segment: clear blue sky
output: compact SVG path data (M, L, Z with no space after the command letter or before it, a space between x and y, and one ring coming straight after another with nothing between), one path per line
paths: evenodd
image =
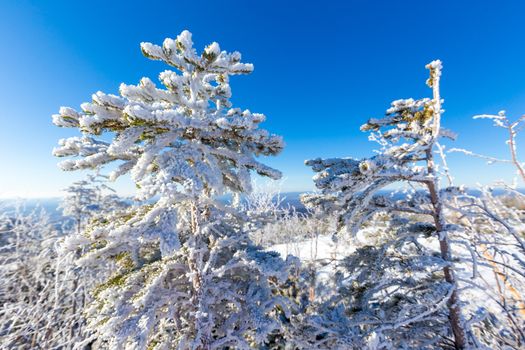
M227 1L50 1L0 0L0 195L41 196L54 195L81 175L59 171L51 151L59 138L72 136L75 132L53 126L50 117L61 105L77 107L98 90L116 94L120 82L137 83L142 76L156 77L165 67L142 56L138 44L144 40L160 44L165 37L174 37L184 29L191 30L198 48L217 40L223 49L240 51L245 61L255 63L253 75L232 78L233 101L236 106L267 114L266 129L284 136L288 147L278 158L268 160L269 164L282 170L286 178L284 191L310 190L312 172L302 164L305 159L321 156L366 156L373 148L359 127L367 118L382 115L392 99L427 96L429 92L424 83L427 76L424 65L437 57L444 62L442 93L445 99L445 125L460 134L456 146L503 157L505 153L504 135L484 122L471 120L472 115L505 109L511 114L525 113L525 1ZM483 163L459 155L449 158L458 182L470 184L510 177L504 167L487 167ZM124 191L131 188L125 182L116 186Z

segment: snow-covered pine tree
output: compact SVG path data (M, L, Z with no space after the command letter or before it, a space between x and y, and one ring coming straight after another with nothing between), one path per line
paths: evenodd
M64 216L72 217L76 228L76 233L80 234L90 215L91 210L90 206L96 197L96 191L92 188L88 187L89 183L87 180L80 180L73 183L63 190L67 193L66 194L59 207L62 211Z
M109 176L114 179L129 172L137 187L137 198L148 203L94 223L84 235L68 240L68 246L90 245L91 249L80 261L86 263L112 259L119 265L113 277L95 290L97 303L87 310L100 345L113 348L162 349L221 349L228 348L245 349L264 343L268 335L280 327L276 308L286 310L286 300L273 295L272 285L286 279L285 264L277 254L265 252L252 244L238 219L239 215L234 209L221 204L216 198L219 194L249 192L251 184L250 171L275 179L281 176L279 172L257 161L256 155L277 155L283 147L282 139L258 127L265 115L231 107L229 76L249 73L254 69L251 64L241 63L241 53L222 51L217 43L209 44L200 55L194 50L191 32L184 31L175 39L166 39L161 47L147 42L141 44L142 52L150 59L163 61L174 69L161 72L160 79L165 88L158 88L149 78L143 78L138 86L120 85L120 96L96 92L91 103L84 103L80 112L64 107L52 119L57 126L79 128L83 136L60 140L55 155L77 157L61 163L63 170L98 169L107 164L120 164ZM98 135L115 135L109 142L101 140Z
M107 185L108 177L100 174L88 174L85 178L76 182L64 189L66 193L59 207L62 211L64 216L72 219L74 227L69 227L69 220L65 221L62 230L62 235L56 243L57 247L61 247L64 241L73 240L84 231L85 227L93 220L107 216L114 212L126 209L130 205L117 195L114 189ZM89 291L106 278L111 271L109 264L99 264L94 268L80 267L76 266L76 259L83 253L83 249L65 249L58 248L56 260L60 262L60 267L57 263L57 271L61 273L60 278L67 279L67 284L57 279L56 283L62 282L61 286L72 299L70 309L71 313L76 316L77 322L71 327L70 336L68 342L71 348L75 342L84 340L80 337L72 337L77 329L86 328L82 309L92 301ZM84 331L83 337L87 338L92 331Z
M449 229L443 211L443 193L439 186L439 175L434 157L434 153L439 137L455 138L453 133L441 127L442 102L439 88L442 65L437 59L426 66L431 73L427 83L433 92L433 97L416 100L406 99L394 101L383 118L370 120L361 127L362 131L371 131L371 139L377 141L381 146L381 151L373 157L360 160L350 158L318 159L305 161L317 173L314 179L316 187L322 191L322 195L311 195L304 198L312 205L321 205L338 211L340 215L340 228L345 227L356 230L374 214L378 212L399 212L423 215L431 218L435 235L439 241L441 257L446 263L443 268L444 278L451 288L447 304L449 321L454 338L456 348L461 349L467 345L466 333L462 318L448 235ZM407 182L426 190L406 199L394 200L377 192L384 187L398 182Z
M86 178L75 182L63 190L67 193L59 207L65 216L69 216L74 220L77 234L80 234L89 220L97 214L107 214L113 211L125 208L128 204L121 198L115 194L115 190L110 187L106 184L107 180L107 176L96 174L97 175L88 174Z

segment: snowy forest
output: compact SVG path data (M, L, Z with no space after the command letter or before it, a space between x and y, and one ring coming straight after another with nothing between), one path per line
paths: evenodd
M40 206L4 200L0 203L0 349L177 349L181 350L242 349L525 349L525 174L525 159L520 158L520 133L525 126L525 116L509 116L503 111L474 116L472 122L498 129L509 153L506 159L454 147L455 132L446 128L447 120L439 85L447 65L436 59L420 69L422 75L408 78L427 85L427 95L393 101L382 116L363 116L362 131L376 149L368 158L354 158L350 148L347 157L307 159L303 165L311 169L316 192L302 193L299 200L292 203L280 189L281 172L265 164L267 157L277 157L286 146L283 138L263 128L265 115L232 105L230 79L237 75L249 75L254 68L236 51L227 53L215 41L201 50L195 47L189 30L159 44L144 42L139 46L145 58L163 62L166 69L156 79L143 77L137 85L121 84L117 95L99 91L78 108L60 107L49 123L76 131L76 136L58 140L53 152L61 170L87 173L83 180L63 185L65 193L57 214ZM450 157L485 160L487 168L496 163L507 163L515 180L471 187L456 182L447 162ZM111 185L120 177L129 177L136 186L133 197L121 195Z

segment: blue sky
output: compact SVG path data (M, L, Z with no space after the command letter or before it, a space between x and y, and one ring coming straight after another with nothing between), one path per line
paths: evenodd
M0 196L47 196L60 194L60 190L82 174L60 172L51 151L58 139L74 135L72 130L60 129L51 124L51 116L62 105L76 108L98 90L116 94L120 82L137 83L142 76L156 77L165 67L142 56L138 44L143 41L158 43L187 29L192 32L197 47L201 48L213 41L218 41L223 49L241 51L244 61L255 63L253 75L232 78L233 101L235 106L266 114L265 128L284 137L287 144L286 150L278 157L268 160L269 164L282 170L286 178L282 189L286 191L312 190L311 171L302 164L305 159L317 157L346 156L362 157L370 154L374 146L358 128L367 118L382 115L392 99L427 96L430 92L424 83L427 76L424 65L437 57L444 62L442 93L445 100L444 125L460 133L455 146L497 156L506 155L503 133L491 127L487 121L474 121L471 116L481 113L495 113L503 108L516 117L525 111L525 27L523 23L525 3L521 1L330 1L120 1L0 1ZM483 162L456 155L448 159L458 182L469 184L512 178L511 170L501 166L488 167ZM129 192L132 187L125 181L115 185L120 191Z

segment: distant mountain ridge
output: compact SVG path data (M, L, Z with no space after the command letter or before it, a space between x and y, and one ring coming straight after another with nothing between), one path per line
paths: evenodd
M15 199L0 199L0 213L16 210L15 209L17 205L25 214L35 209L43 209L53 218L60 217L61 213L58 207L59 207L62 198L58 197L51 198ZM300 200L301 194L313 192L282 192L280 196L283 208L292 207L299 211L304 211L305 209ZM481 191L474 189L470 189L466 191L472 195L476 196L480 195ZM220 199L225 202L229 202L231 200L231 196L226 195L221 197ZM394 198L401 198L405 195L401 192L394 193ZM394 191L384 190L379 193L385 195L386 195ZM501 194L505 192L502 190L495 190L495 194ZM525 189L519 189L518 191L525 194Z

